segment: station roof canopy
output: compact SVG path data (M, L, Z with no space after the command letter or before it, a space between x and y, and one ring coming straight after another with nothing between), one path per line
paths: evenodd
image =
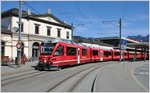
M111 42L115 40L119 40L120 39L117 35L116 37L108 37L98 38L99 40L106 41L110 41ZM138 41L134 40L123 37L121 37L122 40L126 40L128 44L129 43L141 43Z
M127 46L132 47L142 48L143 47L149 48L149 42L142 42L138 43L127 43Z
M119 45L120 38L117 36L115 37L108 37L96 38L99 40L104 43L112 45L115 47L118 47ZM129 43L139 43L141 42L137 41L123 37L121 37L122 40L126 40L128 44Z

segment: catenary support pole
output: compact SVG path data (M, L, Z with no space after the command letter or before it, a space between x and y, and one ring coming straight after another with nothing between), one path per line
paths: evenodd
M121 61L121 54L122 56L121 49L121 19L120 17L119 24L119 39L120 37L119 42L120 46L119 44L120 48L120 63Z
M19 29L18 42L19 44L21 41L21 24L22 10L22 3L23 2L19 1L19 13L18 11L19 19ZM22 48L17 48L17 58L18 66L21 66L21 54Z

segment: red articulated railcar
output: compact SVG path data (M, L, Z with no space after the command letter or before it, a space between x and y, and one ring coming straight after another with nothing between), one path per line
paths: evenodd
M39 62L37 66L37 69L45 70L49 70L54 67L54 68L56 67L58 69L64 66L68 66L73 65L87 63L94 62L107 61L116 60L114 61L119 61L120 57L120 51L116 49L111 48L113 47L102 46L94 44L86 44L88 43L77 44L71 41L64 41L57 39L52 39L45 41L41 43L40 48L40 53ZM128 51L122 50L122 52L121 59L128 60L133 60L135 56L135 52ZM137 52L137 59L142 59L143 54L141 52ZM146 59L148 59L148 53L146 53Z
M51 68L52 67L59 67L69 65L82 64L80 63L90 62L91 60L91 49L85 46L63 42L57 42L53 40L48 40L50 41L46 41L41 44L40 49L40 53L39 62L37 68L40 69L46 70ZM95 61L99 61L97 60L96 60L97 58L98 57L93 55L94 59L95 57L96 59L93 60Z
M92 54L95 54L93 55L92 56L92 62L97 61L108 61L112 60L112 49L114 48L106 46L102 46L94 44L84 43L82 43L82 44L87 46L91 48L91 50Z

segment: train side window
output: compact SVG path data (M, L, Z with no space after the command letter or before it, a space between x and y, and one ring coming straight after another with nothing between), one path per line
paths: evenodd
M104 54L106 57L111 56L111 52L104 51Z
M86 56L87 54L87 49L82 49L82 56Z
M97 50L93 50L92 53L94 56L98 55L98 51Z
M124 56L128 55L126 54L128 53L124 53Z
M115 56L119 56L120 54L120 52L115 52L115 54L114 52Z
M58 46L54 54L54 56L60 56L64 55L64 46Z
M66 51L67 56L76 56L76 48L72 47L68 47L67 46Z

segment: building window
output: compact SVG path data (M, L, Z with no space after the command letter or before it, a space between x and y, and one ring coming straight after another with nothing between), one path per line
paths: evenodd
M5 42L1 41L1 56L5 56Z
M61 29L56 29L58 30L57 35L57 37L61 37Z
M39 34L39 27L40 25L39 24L35 24L35 34Z
M51 27L47 27L47 36L50 36L51 34Z
M76 48L72 47L67 47L66 52L67 56L76 56Z
M69 32L66 33L66 38L69 39Z
M21 32L23 32L24 26L22 22L21 25ZM18 24L18 28L19 28L19 24L20 25L18 21L17 24Z

